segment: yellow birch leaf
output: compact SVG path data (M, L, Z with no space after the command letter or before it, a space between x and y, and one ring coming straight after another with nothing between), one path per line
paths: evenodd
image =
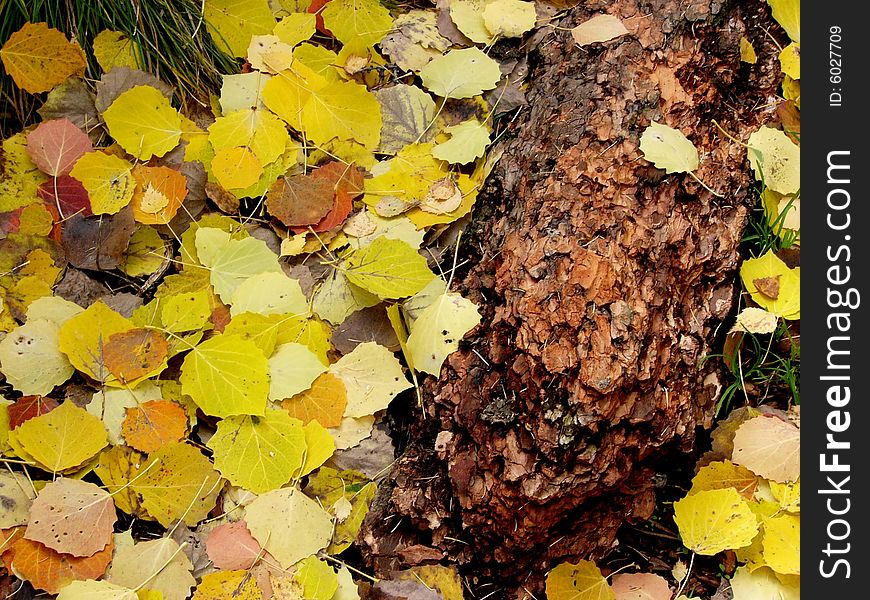
M490 142L490 131L489 127L475 119L445 128L444 132L451 135L450 139L434 146L432 153L435 158L446 161L452 164L466 164L483 155Z
M228 325L224 328L223 335L232 335L253 342L266 358L271 357L276 347L279 327L272 318L255 313L245 312L232 317Z
M9 434L10 441L21 448L44 469L49 472L56 473L74 469L96 456L99 451L107 445L106 431L101 421L69 401L65 401L57 408L45 414L27 420Z
M289 277L282 272L267 272L255 275L247 279L237 286L232 295L230 302L230 311L233 316L246 312L250 312L267 316L277 314L291 314L303 316L308 314L308 301L305 297L298 281Z
M750 64L757 64L757 54L749 39L744 36L740 38L739 45L741 61Z
M128 514L142 518L149 518L146 511L141 507L141 497L128 484L141 473L145 470L156 467L156 461L145 457L145 455L125 446L114 446L100 454L99 461L94 471L112 495L114 501L117 508Z
M36 195L40 184L49 179L33 162L26 149L27 145L27 138L25 132L20 132L3 139L0 148L0 200L0 212L8 212L40 201Z
M300 66L303 66L309 71L321 77L324 83L338 81L343 81L337 68L339 61L337 54L330 50L321 46L308 43L303 43L294 49L294 61L293 70L298 70Z
M793 42L781 50L778 58L780 62L782 72L793 79L797 80L800 79L800 44Z
M364 289L351 283L346 275L338 269L333 269L317 290L313 298L313 309L319 317L335 325L339 325L351 314L359 310L379 304L381 300L379 297Z
M132 235L128 246L124 254L124 260L117 268L131 277L138 277L153 274L167 259L165 255L166 243L160 235L157 230L147 225L141 225Z
M748 420L740 425L734 436L732 460L764 478L784 483L797 480L800 475L800 429L789 423L774 416L761 415Z
M751 543L758 530L758 522L747 501L733 488L701 491L690 495L674 503L674 518L685 546L701 555L713 555L726 549L740 548Z
M576 564L566 562L561 564L549 571L546 580L546 592L548 600L616 600L615 594L594 562L583 560Z
M484 12L486 5L486 0L455 0L449 4L449 12L450 18L461 33L477 44L489 44L494 40L484 21Z
M104 119L110 134L126 152L141 160L147 160L155 156L161 157L178 145L181 137L181 117L161 91L146 85L138 85L120 94L103 114Z
M140 600L136 592L125 587L119 586L103 580L75 580L60 589L56 600Z
M58 30L48 27L46 23L26 23L17 31L12 33L0 51L0 57L6 70L17 86L32 94L47 92L71 76L84 74L86 63L84 54L78 46L68 41L65 35Z
M133 165L121 158L101 151L95 151L87 153L77 161L70 173L72 177L82 183L88 193L92 211L95 215L104 214L115 214L131 202L136 186L135 180L132 175Z
M218 423L217 430L208 443L214 454L215 468L231 483L258 495L281 487L290 481L296 471L302 466L306 445L305 435L301 421L290 417L284 410L265 410L264 416L235 416L224 419Z
M196 247L201 263L210 269L210 279L215 291L224 303L230 303L237 287L248 278L268 272L282 272L277 255L269 249L265 242L255 238L247 238L238 240L216 234L214 228L200 228L196 235Z
M252 342L235 335L222 334L209 339L192 349L182 362L180 379L183 393L191 397L205 414L223 418L235 415L264 415L269 389L269 363L259 348Z
M204 4L204 15L209 32L219 47L233 56L241 58L245 57L251 38L255 35L262 35L271 33L276 24L276 20L273 16L267 0L206 0Z

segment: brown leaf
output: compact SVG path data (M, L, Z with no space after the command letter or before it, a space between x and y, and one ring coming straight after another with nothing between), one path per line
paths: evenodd
M23 396L7 407L10 429L15 429L29 419L45 414L58 407L58 402L54 399L37 395L31 396Z
M130 382L153 373L165 363L169 350L169 343L163 334L154 330L139 328L133 330L111 334L103 348L104 354L103 358L107 369L122 382Z
M205 188L206 196L215 203L220 210L229 214L238 214L240 202L238 198L226 190L218 184L213 182L207 182Z
M777 299L779 294L779 275L776 276L753 279L753 283L760 292L771 299Z
M88 133L92 141L98 141L103 135L100 118L95 107L94 96L83 81L77 78L71 78L52 90L41 107L37 111L44 121L63 118L69 119L75 126Z
M334 191L330 182L324 178L316 178L310 175L300 175L291 177L281 177L271 186L267 194L266 207L271 214L287 226L304 226L316 224L328 214L333 207Z
M335 330L331 339L336 349L343 354L348 354L361 343L373 341L393 351L399 350L399 343L394 330L388 319L383 305L378 305L354 312L341 323Z
M131 206L127 206L114 215L105 215L86 217L79 215L72 216L64 222L61 239L70 264L80 269L99 270L110 270L116 268L123 260L125 251L136 227Z

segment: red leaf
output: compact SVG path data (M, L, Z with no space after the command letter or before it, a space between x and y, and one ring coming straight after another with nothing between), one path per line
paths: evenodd
M331 0L312 0L307 11L309 13L316 14L316 29L325 35L335 38L332 32L326 29L321 15L321 9Z
M27 144L26 149L31 158L40 170L52 176L66 175L81 156L93 149L90 139L83 131L66 118L42 122L27 137Z
M310 176L313 180L325 180L331 185L334 191L334 201L333 206L327 214L311 228L318 233L328 231L343 223L352 210L354 198L362 194L364 183L362 173L357 167L339 162L330 162L314 170ZM294 234L308 231L308 227L293 227Z
M38 197L57 207L64 219L76 214L86 217L93 215L88 194L82 183L68 175L62 175L42 183L37 190Z
M7 407L7 411L9 416L10 428L14 429L18 427L27 420L45 414L58 407L58 402L51 398L37 395L31 396L23 396Z

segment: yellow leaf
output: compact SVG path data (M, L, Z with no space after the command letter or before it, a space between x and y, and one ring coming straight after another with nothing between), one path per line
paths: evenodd
M9 434L9 440L14 448L20 448L36 461L40 467L49 472L56 473L75 469L96 455L107 444L106 431L101 421L69 401L62 403L59 407L45 414L27 420Z
M490 142L490 131L489 127L475 119L445 128L445 132L451 136L449 140L435 145L432 152L435 158L454 164L466 164L483 155Z
M273 16L267 0L206 0L204 14L208 30L218 47L236 57L244 58L253 35L263 35L271 33L276 24L276 20Z
M27 139L24 132L20 132L4 139L0 148L0 190L0 213L14 210L40 201L37 196L37 190L40 184L49 178L32 162L26 149Z
M298 488L289 487L268 492L258 497L246 507L246 520L250 533L260 544L267 551L278 560L282 568L288 568L304 558L316 553L327 546L332 536L333 530L332 520L319 504L302 493Z
M313 308L319 317L326 320L335 325L341 324L350 314L367 307L374 306L381 302L380 298L364 289L351 283L343 272L334 268L317 290L313 299Z
M578 564L563 563L554 568L547 574L546 583L546 592L548 600L616 600L616 596L601 573L598 567L592 561L582 560Z
M215 504L216 497L220 490L221 477L214 469L211 462L197 449L187 443L170 443L149 455L145 466L149 466L138 479L131 484L133 490L141 496L143 509L162 525L167 526L180 519L190 526L194 526L206 517Z
M783 510L792 513L800 513L800 479L792 483L781 483L774 481L769 482L772 493Z
M484 21L483 16L486 4L486 0L455 0L449 4L449 10L450 18L461 33L477 44L490 44L493 40L492 36Z
M112 310L103 301L97 301L84 311L66 321L59 331L59 348L67 356L74 367L99 382L119 385L117 379L110 372L105 363L104 348L112 334L126 332L134 328L134 323Z
M741 266L740 273L743 283L753 300L770 313L788 319L800 319L800 280L799 271L790 268L770 250L760 257L745 260Z
M137 46L125 33L109 30L102 30L94 39L92 47L94 55L103 71L107 72L116 66L137 69L141 68L137 56Z
M119 270L132 277L138 277L154 273L167 259L165 255L166 243L155 228L142 224L133 234L124 255L124 261L118 266Z
M133 589L145 588L162 593L163 600L186 600L196 582L191 573L193 566L176 541L169 538L161 538L120 546L116 549L110 570L106 578L111 583Z
M438 591L445 600L464 600L463 585L456 567L439 565L418 566L399 572L398 578L401 580L422 581L425 585Z
M47 395L58 385L63 384L75 371L66 356L58 350L59 327L56 323L43 319L34 319L30 318L25 324L9 332L0 342L0 369L10 385L25 395Z
M757 179L763 182L765 186L779 193L788 195L795 194L800 188L800 149L783 131L764 126L749 136L747 152L750 165L755 173Z
M400 363L393 353L384 347L374 342L366 342L358 345L351 353L345 355L329 368L329 372L340 379L344 384L347 392L348 404L345 410L345 417L360 417L373 414L388 407L391 400L400 392L413 386L405 377Z
M426 260L413 248L403 241L380 237L368 245L352 252L346 260L344 272L350 282L384 299L400 298L414 295L426 286L435 276L428 267Z
M263 85L262 97L265 105L297 131L302 131L303 127L301 119L302 110L312 95L326 86L329 81L304 64L294 64L293 69L278 73Z
M288 483L302 464L306 446L305 435L301 421L290 417L285 411L268 409L262 417L234 416L221 420L213 437L209 440L208 445L214 452L215 467L233 484L257 494L261 494L278 488Z
M282 272L267 272L250 277L237 286L232 295L230 303L230 311L233 316L246 312L257 313L266 316L277 314L290 314L303 316L308 314L308 302L303 293L298 280L292 279Z
M133 165L121 158L101 151L94 151L86 154L77 161L69 175L81 182L88 193L92 210L95 215L104 214L115 214L131 202L135 189L135 181L132 175Z
M61 588L57 596L57 600L139 600L136 592L130 589L110 583L106 581L88 580L82 581L76 580Z
M209 128L209 140L216 152L229 148L242 146L250 150L263 165L273 162L283 154L289 141L289 135L283 122L269 111L261 109L245 108L228 113L217 119ZM246 187L246 185L224 185L229 188Z
M664 169L666 173L680 173L691 172L698 168L699 162L697 149L686 137L682 132L654 121L644 131L640 139L640 149L645 159L653 163L657 168Z
M381 5L377 0L331 0L321 12L324 24L345 47L349 47L358 52L375 45L392 29L392 19L388 10Z
M205 414L224 418L230 416L247 414L260 415L264 414L269 388L268 361L255 344L236 335L223 334L209 339L192 349L182 363L180 380L183 392L192 398Z
M253 71L248 73L228 75L223 75L220 96L220 103L222 114L228 114L234 111L249 108L256 108L264 106L262 96L264 85L272 78L269 74Z
M117 508L128 514L143 518L148 518L147 513L141 506L141 497L127 484L147 468L153 468L157 465L148 466L154 461L147 460L144 455L126 446L114 446L100 454L99 461L94 471L112 495Z
M259 71L273 74L290 68L293 61L293 47L282 41L275 35L259 35L252 38L247 53L247 59L252 68Z
M248 278L268 272L282 272L277 255L261 240L249 237L241 240L233 239L227 234L222 235L219 229L201 227L196 234L196 247L201 263L210 269L210 279L215 291L223 302L230 303L234 292Z
M274 353L269 359L269 377L270 381L269 398L274 401L278 401L289 398L310 388L313 382L323 373L327 370L327 366L305 345L297 343L287 343L277 347Z
M291 13L280 20L274 28L273 33L283 42L291 46L295 46L308 39L315 33L316 15L302 12Z
M245 188L256 184L263 172L263 165L250 149L245 147L224 148L216 153L211 163L211 169L215 178L224 188L231 189Z
M730 582L734 600L800 600L800 584L791 585L782 583L771 569L764 567L755 570L745 566L740 566L736 571Z
M781 65L781 69L783 73L796 80L800 79L800 44L793 42L781 50L779 56L779 60Z
M733 488L701 491L690 495L674 503L674 518L685 546L701 555L713 555L725 549L740 548L749 544L758 531L758 522L747 501Z
M483 11L483 20L487 30L495 37L519 37L533 28L536 22L536 12L534 3L520 0L493 0L487 3Z
M335 138L342 140L353 140L370 149L376 148L379 142L382 122L379 104L376 97L363 86L352 82L336 82L328 84L310 95L302 108L301 123L308 137L317 144L323 144Z
M314 475L309 477L309 482L305 489L306 493L318 499L321 505L331 507L342 504L346 507L350 502L350 512L342 519L337 519L334 535L327 551L332 554L337 554L348 548L357 536L373 499L377 486L360 473L351 470L339 471L329 467L323 467Z
M324 79L324 83L344 80L339 74L339 70L336 68L339 64L339 59L335 52L321 46L308 43L303 43L294 49L294 59L293 70L297 70L302 65L310 71Z
M782 482L796 481L800 474L800 430L792 424L773 416L762 415L748 420L740 425L734 436L732 460L764 478Z
M768 4L771 6L773 18L779 23L794 42L800 43L800 0L768 0Z
M290 415L301 420L305 425L314 420L325 427L335 427L340 424L347 404L347 395L344 385L341 380L329 373L322 373L313 383L309 389L283 401L281 405Z
M151 86L139 85L124 92L115 99L103 115L110 134L126 152L141 160L147 160L155 156L161 157L178 145L182 134L180 116L163 93Z
M778 573L785 574L800 574L800 515L782 514L768 519L764 524L764 535L762 541L764 563Z
M32 94L49 91L72 75L83 75L86 65L84 54L78 46L69 42L63 33L42 23L26 23L22 28L12 34L0 50L0 57L8 73L17 86Z
M297 582L301 584L304 598L312 600L331 600L338 587L338 579L336 573L330 565L315 556L311 556L301 561L294 577Z
M477 95L496 86L501 77L501 73L498 63L476 47L456 50L451 50L429 62L419 73L425 87L432 92L445 98L469 98Z
M701 468L692 480L692 486L688 494L696 493L700 491L729 488L734 488L746 499L751 500L758 485L758 477L748 469L726 460L724 461L715 461Z
M741 61L750 64L757 64L757 55L755 50L750 41L744 36L740 38L739 44Z
M337 449L342 450L355 447L362 441L371 436L375 420L373 416L368 415L359 418L349 417L344 417L338 427L330 428L329 430L335 442Z
M205 575L195 590L191 600L261 600L263 596L255 578L245 570L235 570L231 571L221 571Z
M474 303L456 293L444 293L438 297L418 315L410 327L410 334L407 341L407 347L415 369L424 372L436 375L440 373L442 364L448 355L458 349L460 340L473 328L479 324L481 319L478 308Z
M294 478L301 477L307 475L324 464L334 453L336 449L335 443L329 431L316 421L311 421L304 426L305 444L306 445L304 462L300 469L294 474Z

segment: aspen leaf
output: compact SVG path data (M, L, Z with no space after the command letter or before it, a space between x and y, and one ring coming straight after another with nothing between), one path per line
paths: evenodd
M105 303L98 301L79 314L66 321L59 331L59 348L67 356L74 367L97 381L106 383L116 381L106 363L105 352L109 339L113 334L126 332L133 329L133 323L108 307Z
M310 556L301 561L294 576L297 582L301 584L304 598L315 600L331 600L338 587L338 578L332 567L327 563L314 556Z
M92 46L94 55L103 72L107 72L116 67L127 67L133 69L141 68L137 56L137 45L127 35L121 32L109 30L102 30L94 39Z
M32 94L47 92L71 76L83 74L86 66L84 54L78 46L69 42L64 34L55 29L48 27L46 23L25 23L19 30L11 34L0 51L0 57L7 72L18 87Z
M263 166L278 159L284 152L289 141L289 134L283 122L276 116L267 110L251 108L243 108L228 113L218 118L209 128L209 140L216 152L229 148L243 146L249 149ZM241 185L225 187L247 187Z
M780 24L789 36L792 41L800 43L800 0L768 0L772 13L773 18Z
M58 350L59 328L57 324L45 319L29 319L26 323L12 330L0 342L0 369L8 382L12 387L26 395L45 395L52 391L54 387L63 383L73 374L74 370L66 356Z
M81 581L77 580L70 583L59 590L57 600L140 600L136 592L128 588L116 585L103 580L89 580Z
M418 141L427 142L434 134L433 128L426 129L434 118L436 110L435 103L427 93L414 85L398 84L372 92L379 102L382 119L379 147L379 151L389 154L395 154L407 145Z
M132 277L136 277L153 274L164 264L167 244L154 228L144 225L137 228L131 237L122 262L118 266L119 270Z
M449 12L450 18L461 33L472 41L478 44L490 44L493 40L492 36L484 21L484 12L486 4L486 0L453 0L449 5Z
M59 403L54 399L37 395L23 396L19 398L14 402L10 404L3 404L6 408L6 415L9 421L9 425L10 429L15 429L28 420L47 413L59 406Z
M414 9L396 17L391 31L380 41L380 49L385 54L400 68L405 71L420 71L428 62L448 49L453 44L448 39L442 36L438 29L437 18L437 13L426 10Z
M293 47L282 41L277 35L259 35L252 38L247 51L247 60L251 67L259 71L273 74L290 68L293 61Z
M45 201L58 207L60 215L64 218L77 214L84 216L92 216L89 194L80 181L68 175L62 175L41 184L37 190L37 196Z
M340 41L345 45L359 51L377 44L392 29L393 21L388 10L381 5L377 0L331 0L320 13L323 19L324 26Z
M288 568L307 556L313 555L328 545L332 536L333 526L329 514L322 509L318 503L306 496L297 488L289 487L268 492L258 497L246 507L246 518L249 530L254 538L273 556L278 560L282 568Z
M435 276L429 268L425 259L413 248L403 241L384 238L377 238L369 245L352 252L346 260L344 272L350 282L384 299L398 298L412 296L425 287Z
M428 587L438 591L443 596L444 600L461 600L464 596L463 583L455 566L448 567L440 565L424 565L415 567L399 572L398 579L421 582Z
M159 538L130 545L120 546L115 554L107 579L111 583L132 589L147 589L162 592L163 600L186 600L196 582L191 573L193 566L185 554L181 552L178 543L168 538Z
M701 468L692 480L692 486L690 494L700 491L717 489L732 488L736 489L740 495L748 500L752 499L758 486L758 477L748 469L725 459L725 461L715 461Z
M373 498L377 486L360 473L350 470L338 471L330 467L323 467L314 475L309 478L309 482L305 489L308 494L318 499L321 505L333 507L342 499L350 502L351 506L350 513L342 520L335 525L335 532L331 543L327 550L331 553L337 554L349 547L357 535Z
M350 315L357 311L379 304L381 299L368 291L352 283L344 273L338 269L333 269L327 276L315 293L313 299L313 309L321 318L338 326Z
M301 420L305 424L315 420L325 428L340 426L347 404L347 393L343 382L337 377L330 373L323 373L316 378L310 388L282 401L281 406L291 416Z
M248 108L258 108L264 106L262 97L265 84L272 78L270 74L254 71L247 73L235 74L222 76L222 84L220 92L220 105L222 114L227 114L237 110Z
M289 398L310 388L315 379L328 369L324 364L306 345L291 342L278 346L268 362L270 382L269 396L270 400L277 401Z
M457 125L446 127L444 131L451 136L449 140L435 145L432 152L434 157L452 164L466 164L483 155L490 142L490 130L485 124L475 120L465 121Z
M205 517L214 506L219 487L220 477L208 459L194 447L185 443L171 443L162 447L148 457L147 464L156 461L141 477L131 484L133 488L142 498L142 507L162 525L167 526L180 519L190 526L194 526Z
M792 42L781 51L778 57L780 62L782 72L793 79L800 79L800 45L796 43Z
M160 389L149 380L136 386L135 389L128 386L118 389L104 388L94 393L90 402L86 407L87 412L93 415L102 421L108 433L108 439L113 444L125 444L122 434L122 425L128 409L136 407L148 401L160 399L161 395Z
M258 347L252 342L235 335L223 334L207 340L191 350L182 363L180 380L183 393L191 397L205 414L223 418L243 414L263 415L269 390L269 363Z
M386 408L394 397L400 392L411 387L411 383L406 379L400 363L393 353L374 342L366 342L358 346L350 353L342 357L329 368L329 372L341 380L346 389L348 403L345 412L345 417L360 417L370 415Z
M301 477L307 475L324 464L328 459L332 457L336 449L335 443L329 431L317 421L311 421L304 426L305 443L306 447L305 454L305 458L302 466L294 475L294 477Z
M734 600L800 600L800 590L799 583L795 585L789 585L782 583L776 575L770 568L764 567L753 569L747 566L739 566L730 582Z
M495 37L519 37L533 28L536 22L535 3L518 0L492 0L486 4L483 10L483 21L488 31Z
M800 188L800 149L783 131L764 126L749 136L747 152L750 164L757 179L763 182L765 186L779 193L788 195L796 193Z
M192 600L260 600L264 597L257 583L257 579L245 570L235 570L233 571L222 571L205 575L194 591Z
M312 95L325 87L329 83L325 77L303 64L294 64L293 68L287 71L283 71L277 74L264 84L262 92L263 101L267 107L296 130L300 131L304 128L301 120L302 110Z
M103 114L109 132L126 152L141 160L147 160L154 156L161 157L178 145L181 135L181 117L168 100L158 89L145 85L140 85L127 90L117 97Z
M360 600L359 588L353 579L350 571L346 565L342 565L337 573L338 583L338 588L332 600Z
M607 14L601 14L593 17L570 30L571 34L578 46L585 46L595 43L606 42L629 33L623 23L618 17Z
M348 417L344 417L338 427L330 428L330 432L336 445L337 450L343 450L356 447L364 440L372 436L373 429L375 420L373 416L368 415L358 418Z
M661 576L649 573L616 573L611 580L611 587L617 600L671 600L673 594L666 580Z
M335 138L342 140L353 140L370 149L376 148L379 142L382 123L379 103L376 97L363 86L352 82L332 82L312 93L303 106L300 117L301 123L308 137L317 144L324 144Z
M548 600L616 600L616 596L601 573L598 567L592 561L582 560L578 564L562 563L548 572L546 580L546 592Z
M732 488L699 491L674 503L674 518L685 546L699 554L712 556L725 549L740 548L749 544L758 532L758 522L747 501Z
M54 594L73 581L96 579L102 576L112 558L114 545L111 541L104 549L88 557L79 557L59 553L38 542L26 539L19 539L13 547L12 569L20 578L30 582L36 588Z
M157 375L166 367L170 347L168 341L163 333L150 329L137 328L109 335L103 346L103 358L106 369L124 385L132 385L139 380Z
M132 175L132 165L124 159L98 151L87 153L78 160L70 172L70 176L80 182L87 192L93 214L115 214L131 202L135 189L135 181Z
M54 177L68 174L78 159L88 152L93 150L90 137L66 118L44 121L27 135L27 151L34 163L45 173Z
M57 408L46 414L28 420L9 434L10 443L22 449L47 471L57 473L76 468L95 456L107 444L105 428L100 420L67 400Z
M270 214L288 226L302 226L315 224L328 214L333 205L334 191L326 180L313 178L309 175L296 175L291 177L281 177L270 187L266 200L266 207Z
M732 328L731 332L741 331L750 333L761 334L766 334L773 333L776 329L778 322L777 316L765 310L754 307L747 307L740 312L737 316L735 324Z
M774 481L769 482L772 494L782 509L791 513L800 513L800 479L792 483L781 483Z
M407 346L416 370L436 375L440 373L443 362L449 354L458 349L459 343L466 333L479 324L481 319L478 308L474 303L455 293L445 293L435 298L430 305L423 309L411 326Z
M45 486L39 493L32 506L30 519L24 535L26 539L40 542L49 548L58 552L79 557L91 556L105 548L111 542L114 524L117 519L113 502L108 492L91 483L69 478L60 478Z
M800 319L800 278L798 269L789 269L787 265L770 250L760 257L747 259L741 264L740 272L741 278L751 298L764 309L773 314L788 319Z
M262 417L236 416L225 418L218 423L217 430L208 443L214 454L215 467L230 483L257 494L261 494L279 488L290 481L294 472L302 466L306 443L301 421L293 418L283 411L269 409Z
M272 356L277 343L279 326L274 319L255 313L242 313L232 317L229 323L225 326L223 334L236 336L254 343L260 350L264 357Z
M26 150L26 135L22 132L10 136L3 140L0 149L3 159L0 169L0 212L12 211L37 201L37 192L40 186L47 178L32 161Z
M230 311L233 316L246 312L256 313L266 316L281 314L306 315L308 311L308 301L305 297L298 281L288 277L283 272L266 272L251 277L242 282L234 291L232 295Z
M693 171L698 168L699 160L696 148L680 131L654 121L644 131L640 140L640 149L645 159L653 163L657 168L664 169L666 173L683 173Z
M749 39L744 36L740 38L739 45L741 62L745 62L749 64L756 64L758 59L754 48Z
M274 28L273 33L283 42L291 46L295 46L309 39L315 32L316 15L307 13L290 13L279 21Z
M424 67L419 73L426 88L437 95L446 98L470 98L495 87L501 77L501 73L498 63L483 53L480 49L474 47L455 50L450 50L445 54L435 58Z
M773 416L762 415L748 420L739 426L734 436L734 447L732 459L736 464L743 465L759 476L779 482L789 482L796 481L800 474L800 430L792 424Z
M131 202L134 216L137 222L145 224L168 224L175 216L188 194L187 179L177 170L165 166L153 167L136 165L132 172L137 185Z
M161 301L161 322L167 331L177 333L187 331L194 331L204 328L207 324L211 315L211 309L209 301L209 291L195 291L188 293L182 293L170 296Z
M128 514L146 518L147 514L141 506L141 498L128 484L145 469L155 468L156 462L145 458L142 454L126 446L114 446L100 454L99 461L94 471L112 495L114 501L117 508Z
M222 523L210 532L206 541L206 547L208 556L215 566L223 570L250 569L257 561L261 555L262 549L260 545L250 534L245 521Z
M204 4L204 15L209 32L219 47L233 56L243 58L247 50L252 36L271 33L276 24L276 20L272 14L267 0L207 0Z
M224 238L221 242L209 238L209 234L216 231L210 228L200 228L196 235L196 246L202 264L210 269L210 280L216 292L224 302L230 303L234 292L241 283L252 276L268 272L282 272L277 255L261 240L254 238L247 238L239 240Z
M151 400L138 406L127 409L126 416L122 424L121 431L124 439L129 445L138 450L146 453L155 451L168 443L181 441L187 432L188 418L183 409L176 403L165 400Z
M256 184L263 172L263 165L249 148L241 147L226 148L217 152L211 162L211 168L215 178L225 189L242 189Z
M766 565L773 569L776 573L796 575L800 575L800 515L780 514L767 519L764 523L764 534L762 540L763 559Z
M36 494L30 481L24 476L15 472L1 472L0 477L0 501L2 501L3 510L0 514L0 529L6 529L28 524L31 504Z

